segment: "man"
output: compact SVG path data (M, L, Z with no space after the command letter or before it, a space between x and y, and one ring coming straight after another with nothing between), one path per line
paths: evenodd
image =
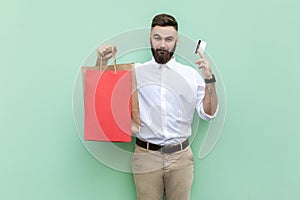
M135 64L138 90L141 122L140 132L136 134L136 146L132 161L133 172L136 186L137 198L140 200L161 200L164 193L167 200L186 200L190 199L190 192L193 180L194 161L193 156L188 139L191 135L191 126L195 108L201 118L205 120L213 119L217 113L218 103L215 87L215 79L213 75L208 61L204 56L202 50L198 51L200 58L197 63L202 72L203 80L199 74L194 68L177 63L173 55L178 41L178 25L174 17L166 14L159 14L153 18L151 28L150 39L151 49L153 57L152 60L142 64ZM116 46L113 48L109 45L103 45L98 48L98 62L101 58L104 66L108 61L117 50Z

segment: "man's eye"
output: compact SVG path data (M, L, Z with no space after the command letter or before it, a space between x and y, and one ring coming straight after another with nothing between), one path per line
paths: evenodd
M166 38L167 43L168 42L172 42L173 40L173 38Z
M162 39L159 37L154 37L154 40L158 40L157 41Z

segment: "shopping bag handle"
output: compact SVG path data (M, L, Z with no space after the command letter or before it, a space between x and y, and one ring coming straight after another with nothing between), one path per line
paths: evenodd
M114 69L115 75L116 73L117 68L116 64L116 60L114 52L114 48L112 46L112 53L113 57ZM99 72L102 72L103 70L103 62L102 64L103 60L102 62L103 57L101 55L99 70Z

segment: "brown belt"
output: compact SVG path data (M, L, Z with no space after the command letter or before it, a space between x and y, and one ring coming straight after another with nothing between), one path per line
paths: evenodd
M172 153L183 150L190 145L188 139L183 142L179 144L173 145L162 146L146 142L143 141L137 138L136 139L136 144L141 147L148 150L159 151L162 153Z

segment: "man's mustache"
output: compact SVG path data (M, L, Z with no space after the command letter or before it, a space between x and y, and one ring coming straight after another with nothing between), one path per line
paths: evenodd
M167 51L169 50L159 48L159 49L154 50L157 52L165 52L169 53L171 51Z

